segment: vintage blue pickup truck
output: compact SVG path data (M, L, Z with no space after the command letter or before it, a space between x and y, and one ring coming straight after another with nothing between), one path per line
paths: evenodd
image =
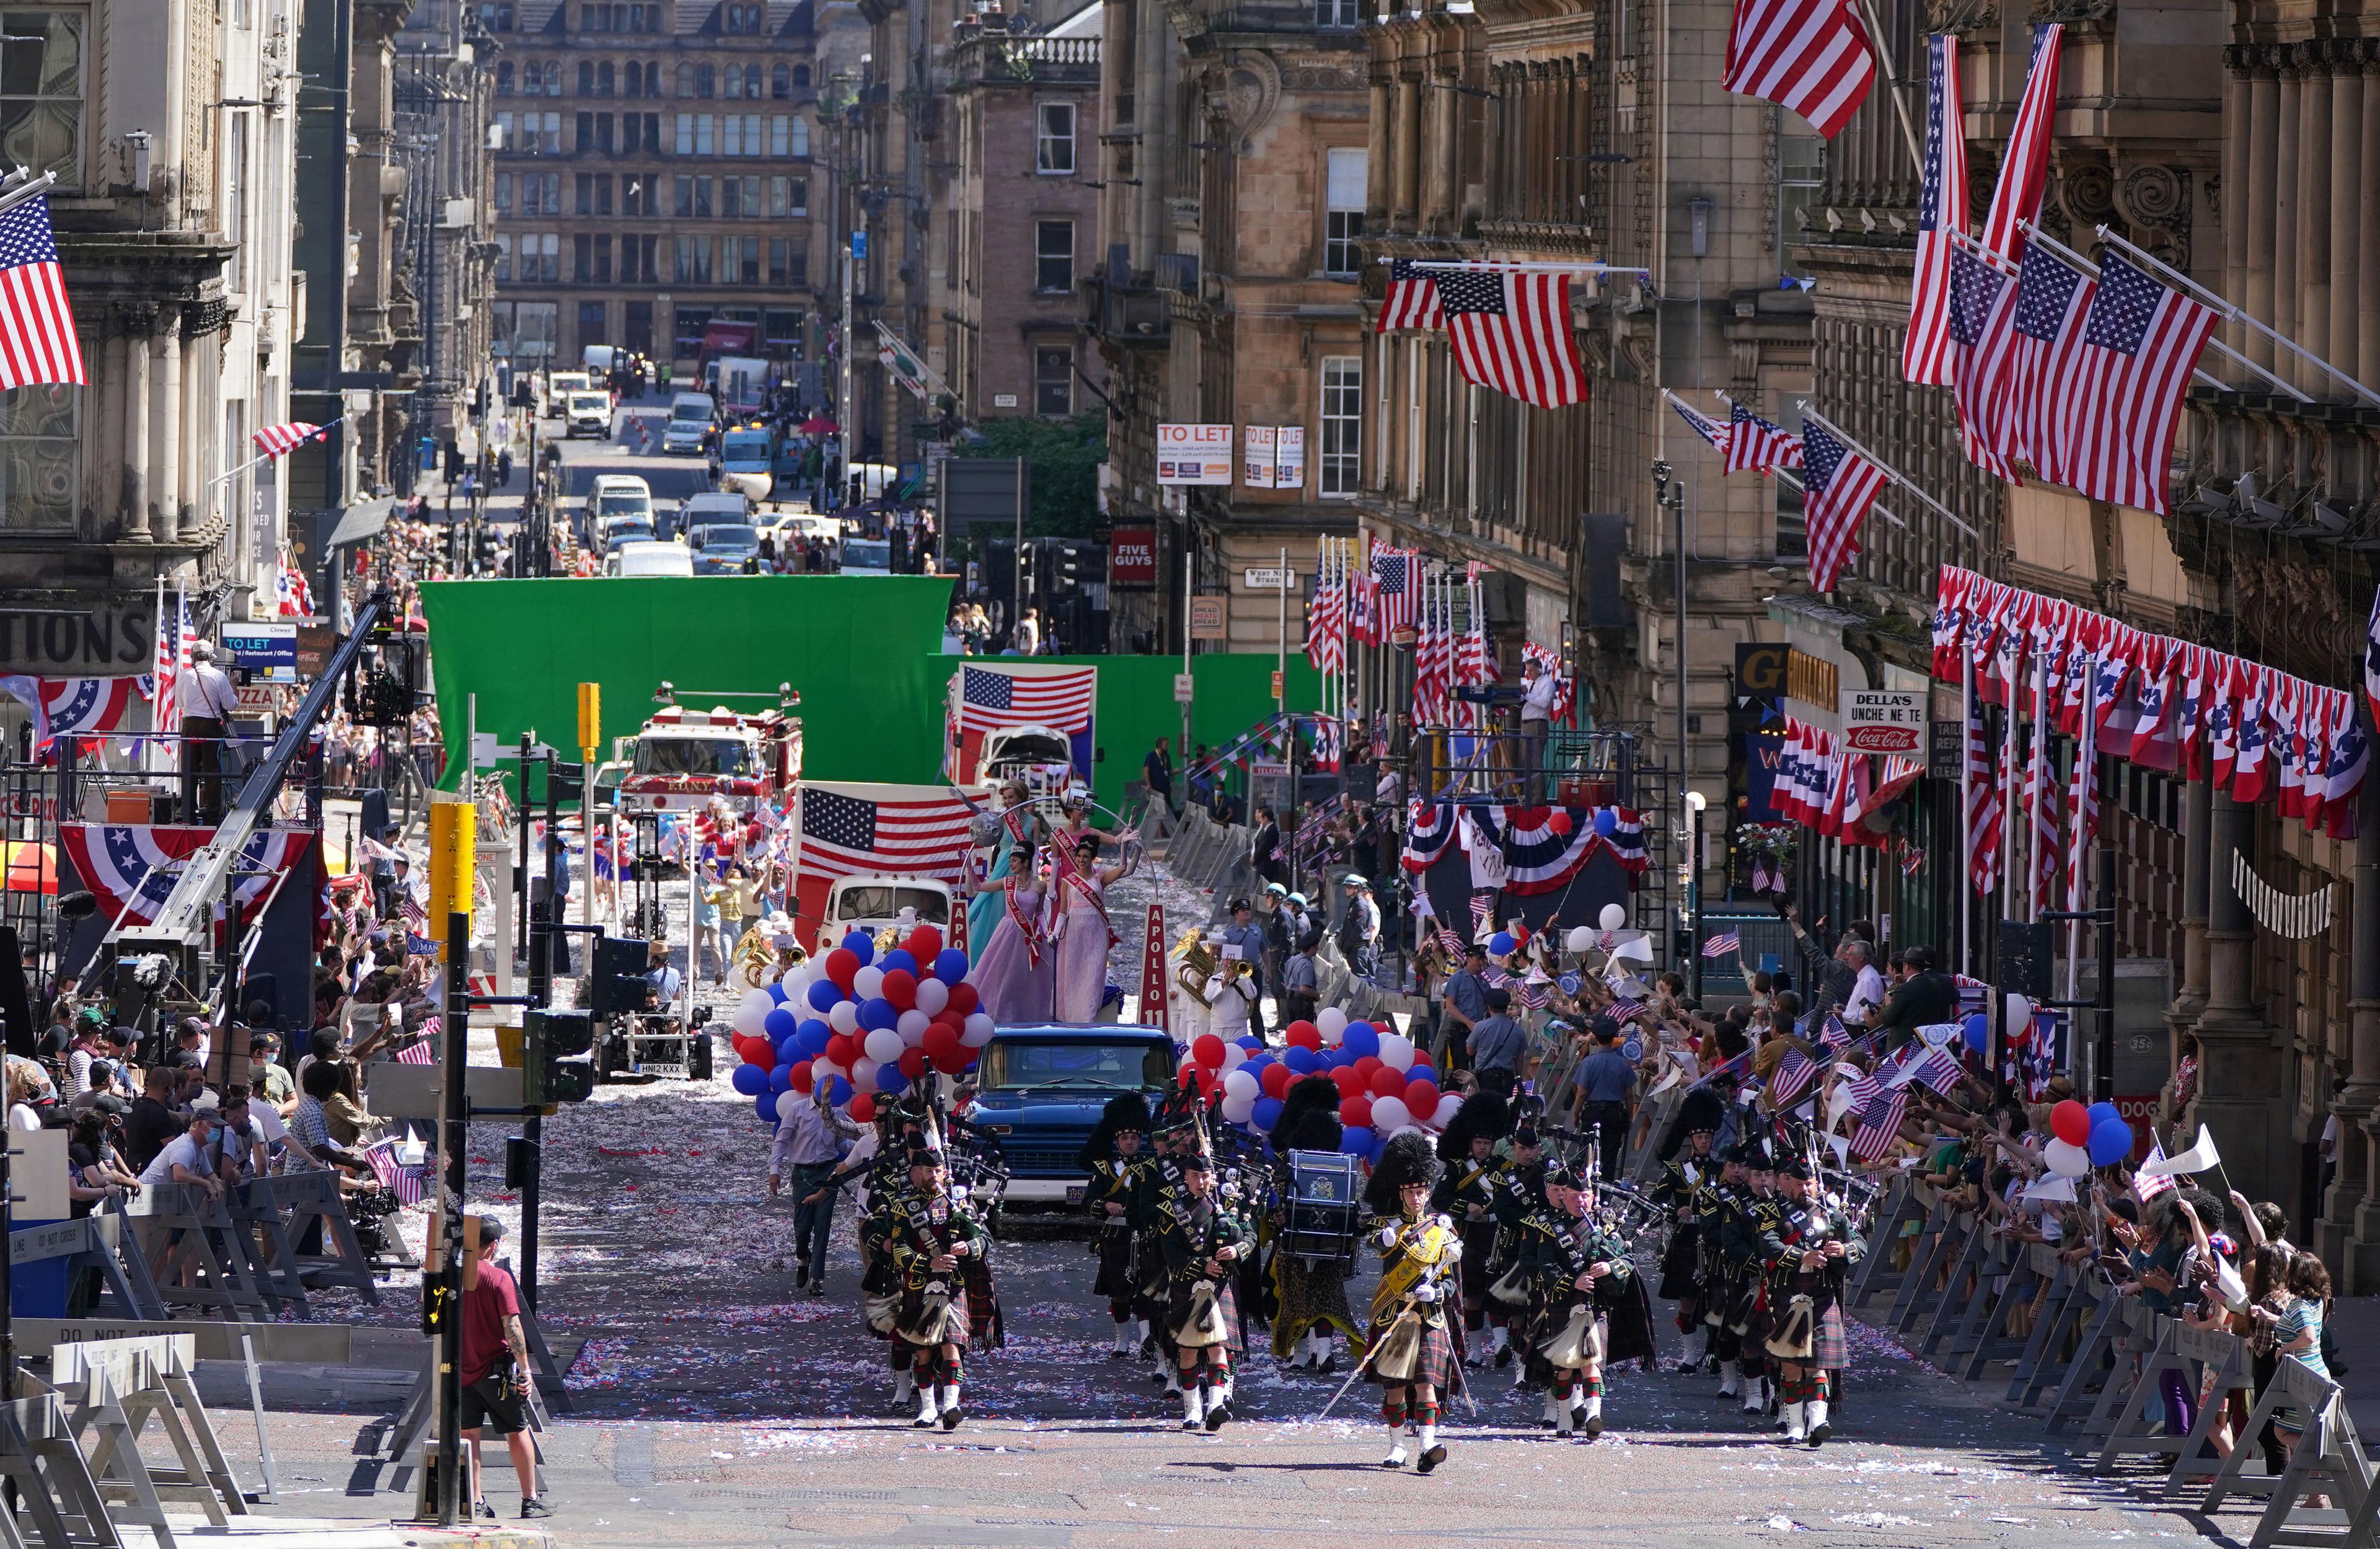
M1077 1154L1099 1122L1105 1104L1120 1092L1137 1092L1155 1104L1173 1080L1177 1055L1169 1035L1160 1029L1127 1024L1027 1024L1001 1028L984 1047L977 1070L978 1090L968 1117L999 1143L1010 1176L1003 1209L1023 1212L1081 1210L1088 1177L1076 1165Z

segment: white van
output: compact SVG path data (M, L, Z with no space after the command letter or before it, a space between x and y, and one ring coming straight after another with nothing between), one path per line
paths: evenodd
M548 371L545 376L545 414L553 418L565 415L568 397L572 393L591 390L594 385L593 379L585 371Z
M611 427L612 406L609 392L598 390L577 390L567 394L565 411L566 438L575 438L584 433L601 439L607 437Z
M632 542L621 545L605 560L606 576L628 578L674 577L691 578L693 574L693 555L685 545L668 541Z
M662 438L662 449L665 455L698 455L715 419L715 402L709 395L697 392L679 392L672 397L669 419Z
M610 345L589 345L583 348L582 363L588 372L597 376L608 375L617 365L625 363L625 351Z
M589 498L588 512L596 542L602 543L614 522L628 520L641 521L650 528L655 515L650 484L643 479L633 475L605 474L598 476Z

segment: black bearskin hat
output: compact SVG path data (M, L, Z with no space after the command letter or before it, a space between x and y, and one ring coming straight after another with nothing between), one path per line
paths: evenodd
M1343 1127L1334 1113L1309 1108L1296 1119L1293 1125L1285 1119L1277 1124L1272 1133L1276 1153L1285 1155L1292 1151L1320 1152L1338 1152L1343 1139Z
M1146 1135L1150 1127L1150 1114L1145 1098L1137 1092L1127 1092L1114 1097L1106 1104L1099 1121L1076 1157L1076 1167L1085 1172L1097 1171L1110 1160L1115 1134L1126 1129Z
M1438 1155L1451 1164L1467 1160L1472 1140L1483 1137L1492 1141L1500 1140L1513 1130L1513 1116L1507 1100L1493 1092L1477 1092L1466 1098L1443 1132L1438 1143Z
M1282 1099L1282 1111L1273 1125L1272 1136L1281 1137L1293 1133L1305 1116L1317 1113L1328 1114L1335 1119L1342 1101L1342 1094L1334 1081L1324 1076L1311 1075L1293 1081ZM1273 1145L1277 1152L1283 1148L1277 1138Z
M1443 1170L1429 1136L1415 1129L1401 1133L1390 1140L1366 1187L1366 1205L1375 1215L1390 1216L1402 1212L1401 1190L1408 1185L1434 1186Z

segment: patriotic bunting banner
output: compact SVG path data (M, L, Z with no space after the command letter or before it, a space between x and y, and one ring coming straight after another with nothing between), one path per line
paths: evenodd
M182 871L179 864L214 836L212 827L68 823L60 826L66 855L84 884L99 897L102 914L114 921L120 913L126 923L150 924L170 896ZM310 833L268 829L254 835L242 849L234 895L243 908L251 906L271 887L275 877L303 860L311 843Z
M0 686L22 701L33 713L37 754L45 750L56 737L109 733L119 729L130 701L135 679L128 677L44 678L0 677Z
M1414 799L1408 804L1408 826L1401 861L1409 872L1423 872L1442 857L1456 838L1460 815L1470 814L1484 841L1497 846L1508 866L1507 892L1526 896L1554 891L1571 881L1601 848L1634 878L1651 864L1643 837L1643 813L1623 808L1514 807L1490 801Z

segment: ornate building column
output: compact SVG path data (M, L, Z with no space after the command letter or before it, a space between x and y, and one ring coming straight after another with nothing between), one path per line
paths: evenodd
M1400 62L1395 91L1396 106L1391 222L1392 228L1402 233L1415 230L1420 208L1422 63L1407 60Z
M2298 143L2297 244L2296 294L2291 304L2296 322L2291 336L2318 357L2329 355L2331 229L2332 79L2328 47L2317 41L2298 45L2301 77ZM2326 396L2332 386L2323 372L2301 363L2298 383L2303 390Z
M2340 370L2352 373L2359 370L2358 296L2360 262L2357 242L2362 217L2359 207L2367 202L2362 142L2367 91L2356 40L2342 40L2331 43L2331 131L2329 209L2326 213L2329 227L2329 358Z
M2203 1056L2198 1096L2191 1117L2212 1129L2233 1186L2252 1199L2290 1195L2294 1190L2297 1151L2289 1130L2292 1060L2275 1057L2275 1035L2252 994L2256 922L2233 884L2233 856L2252 854L2255 810L2222 791L2214 797L2209 850L2208 1003L2196 1029Z
M123 508L127 536L146 541L152 533L152 493L150 456L151 415L150 409L151 335L159 323L154 304L128 304L119 308L120 325L125 335L126 368L118 410L123 427Z
M165 309L159 318L158 330L149 340L152 390L148 414L149 503L155 514L154 532L160 542L173 542L178 535L180 481L182 363L179 307Z
M2342 1296L2380 1292L2380 1200L2374 1200L2372 1183L2380 1162L2380 780L2366 779L2359 799L2359 834L2352 876L2349 1071L2331 1105L2340 1126L2336 1178L2321 1202L2312 1244L2333 1272Z
M2241 303L2251 315L2267 319L2274 316L2277 234L2276 203L2281 87L2277 71L2277 50L2256 50L2251 67L2247 162L2243 184L2238 192L2224 190L2226 223L2238 222L2247 229L2247 278ZM2240 341L2246 354L2260 366L2270 368L2274 353L2272 342L2252 330Z
M2365 186L2353 203L2359 213L2356 274L2359 380L2368 385L2380 386L2380 199L2371 198L2369 183L2380 175L2380 39L2359 39L2356 49L2361 81L2362 112L2359 157Z

